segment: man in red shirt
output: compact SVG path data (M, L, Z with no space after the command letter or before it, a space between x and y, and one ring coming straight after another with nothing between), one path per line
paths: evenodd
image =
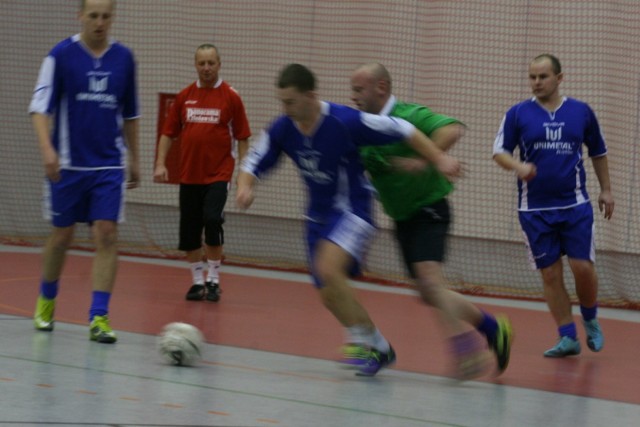
M167 154L174 138L181 136L180 181L180 228L179 249L185 251L193 278L192 285L186 296L186 300L203 300L218 301L220 297L219 274L224 238L222 225L224 221L224 209L237 155L241 162L247 151L251 134L243 103L238 93L228 84L218 77L221 63L217 48L211 44L203 44L195 51L195 65L199 79L181 91L170 108L159 142L154 175L154 182L166 182L169 178L165 163ZM204 252L207 258L208 270L206 281L203 276L204 268L202 256L202 234L204 228Z

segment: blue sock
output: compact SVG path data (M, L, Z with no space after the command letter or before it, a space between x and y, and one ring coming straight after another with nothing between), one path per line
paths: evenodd
M597 303L592 307L590 308L580 305L580 309L582 316L585 321L589 321L597 317Z
M101 291L92 291L92 302L91 307L89 313L89 320L92 321L95 316L105 316L108 312L109 301L112 293Z
M495 338L498 326L496 319L491 315L483 311L482 312L483 318L479 325L475 326L477 330L485 335L491 342Z
M57 296L58 292L58 279L49 282L42 279L40 289L40 294L48 299L53 299Z
M576 326L574 322L565 325L559 326L558 330L560 337L562 337L566 336L571 338L574 340L578 339L577 338L577 333Z

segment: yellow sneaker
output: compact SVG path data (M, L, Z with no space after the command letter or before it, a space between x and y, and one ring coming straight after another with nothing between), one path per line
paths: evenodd
M342 346L341 350L342 356L340 361L345 367L350 368L358 368L366 364L371 354L371 349L367 347L360 344L349 343Z
M55 303L55 299L48 299L41 295L39 295L37 300L35 313L34 314L34 325L36 330L43 331L52 331L54 327L54 319Z
M499 374L504 372L508 365L510 357L512 343L513 341L513 331L510 320L505 316L497 316L496 320L498 324L498 328L494 339L489 341L489 347L496 355Z
M117 339L115 332L111 329L108 316L95 316L91 322L90 327L90 340L99 342L100 343L115 343Z

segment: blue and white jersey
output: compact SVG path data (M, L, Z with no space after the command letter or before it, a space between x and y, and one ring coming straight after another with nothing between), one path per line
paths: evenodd
M343 105L321 102L321 119L312 135L308 136L301 133L295 123L288 116L282 116L275 120L267 131L262 132L260 138L243 162L242 170L259 178L275 165L282 153L288 155L298 167L308 189L309 194L307 216L312 221L325 222L328 217L337 212L351 212L371 223L372 188L365 177L357 146L395 143L408 137L416 130L411 124L401 119L364 113Z
M564 208L581 204L589 201L586 185L586 174L584 169L582 143L586 145L589 158L607 155L607 148L595 114L588 104L578 100L565 97L559 107L554 111L547 110L534 98L517 104L509 109L504 117L495 141L493 151L494 155L504 153L512 154L517 146L521 161L536 164L537 176L528 183L518 179L518 191L519 195L518 210L525 211Z
M57 44L43 61L28 112L54 115L52 142L58 154L61 169L86 170L124 168L126 164L126 148L122 132L123 119L134 119L139 117L139 111L136 82L136 67L132 52L122 44L111 40L107 49L100 57L95 57L81 41L77 34Z

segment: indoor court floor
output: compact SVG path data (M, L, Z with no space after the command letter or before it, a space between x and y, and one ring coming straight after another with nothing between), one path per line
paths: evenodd
M509 369L497 378L490 373L474 381L459 382L449 377L451 366L432 311L420 303L408 289L356 283L357 292L381 331L388 337L399 355L396 365L372 378L358 377L335 363L343 332L331 315L323 308L306 275L227 266L222 266L222 300L218 303L184 301L189 275L184 262L121 256L116 288L111 303L111 320L120 340L112 346L88 341L87 311L89 306L91 253L70 252L56 307L56 326L52 333L34 331L31 319L40 279L40 249L0 245L0 426L342 426L517 427L536 426L623 427L640 425L640 311L601 308L600 317L606 340L604 351L592 354L583 343L582 355L564 359L545 359L541 353L555 342L555 326L542 303L473 297L473 301L489 311L510 316L516 335ZM155 350L156 336L164 324L176 321L191 323L201 329L206 339L203 361L193 368L166 365ZM584 329L579 326L579 334L584 344Z

